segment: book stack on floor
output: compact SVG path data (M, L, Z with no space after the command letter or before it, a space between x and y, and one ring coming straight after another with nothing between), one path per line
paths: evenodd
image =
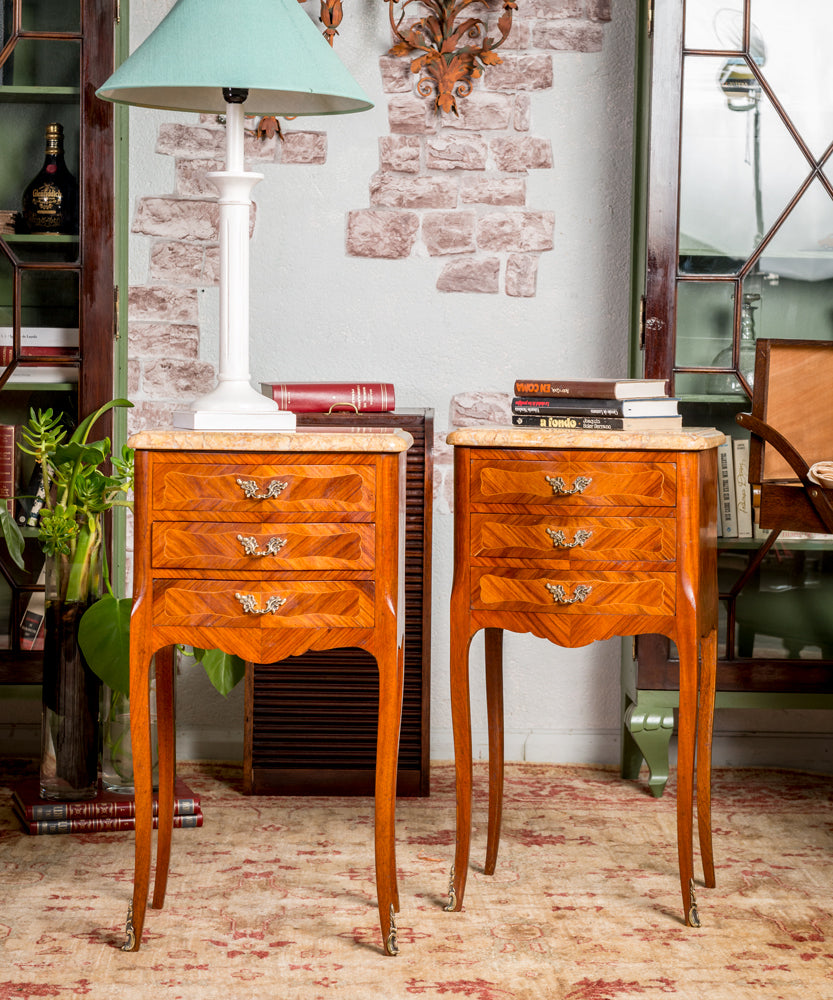
M296 413L331 412L392 412L395 408L395 393L393 384L381 382L273 383L264 382L260 384L262 393L276 402L280 409Z
M13 809L27 832L34 835L47 834L129 831L135 829L135 802L132 795L101 790L93 800L71 802L44 800L39 796L39 782L36 777L20 781L13 791ZM200 798L178 777L174 789L174 828L195 828L204 825ZM153 828L158 826L158 810L157 795L154 791L153 816Z
M515 381L512 405L513 424L518 426L553 428L610 430L655 430L679 428L682 424L677 398L667 396L667 382L663 379L564 379L544 381L520 380Z

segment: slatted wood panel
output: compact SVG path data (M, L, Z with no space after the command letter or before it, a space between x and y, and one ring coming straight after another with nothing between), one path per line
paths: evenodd
M246 689L245 786L253 794L328 795L372 795L374 786L378 677L374 658L361 649L314 651L273 664L250 666ZM405 410L379 414L298 414L298 426L363 426L403 428L415 439L406 461L405 615L405 675L397 795L429 795L429 751L432 469L433 410Z

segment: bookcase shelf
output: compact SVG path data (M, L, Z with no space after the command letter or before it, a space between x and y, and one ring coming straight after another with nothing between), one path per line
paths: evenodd
M14 36L11 0L1 0L3 62L0 69L0 210L19 213L24 188L43 166L45 125L56 120L63 124L67 163L78 183L81 209L78 235L0 233L0 323L5 335L1 373L9 366L8 352L23 328L41 329L45 347L56 352L34 358L24 345L14 357L15 371L0 388L0 424L18 426L26 421L30 407L64 412L70 420L77 420L115 396L115 288L124 278L122 261L116 261L116 133L127 119L94 95L95 87L111 73L126 39L127 18L116 24L112 0L20 0L22 32ZM37 684L41 682L42 652L18 648L21 611L28 595L38 588L39 565L32 561L27 574L15 571L0 557L0 684ZM19 497L27 491L31 465L11 442L10 464L0 464L13 470L12 492ZM47 338L53 329L78 331L73 347L60 349ZM113 438L113 420L107 417L95 432ZM42 374L35 371L35 363L45 365ZM38 548L34 539L26 547Z

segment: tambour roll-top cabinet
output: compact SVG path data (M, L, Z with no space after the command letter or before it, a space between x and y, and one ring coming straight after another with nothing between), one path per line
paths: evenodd
M758 565L754 561L769 532L757 530L746 477L749 434L736 423L736 414L751 409L756 339L833 340L833 266L829 235L833 230L833 174L828 156L833 138L833 98L821 42L833 33L833 5L823 0L786 5L778 0L648 0L640 5L637 93L637 150L633 370L668 379L687 424L719 427L730 439L720 456L721 513L718 566L721 597L717 676L717 708L833 708L833 618L822 610L833 606L833 550L829 538L784 532ZM623 692L626 719L623 769L635 777L643 756L649 761L652 790L659 795L666 781L678 672L677 650L665 637L641 637L624 657ZM793 405L811 421L815 408L830 402L797 394Z
M32 493L34 465L14 447L14 429L27 419L30 407L63 412L70 422L92 411L114 395L114 353L117 309L114 231L116 217L114 141L116 114L112 106L95 98L94 89L112 72L124 25L118 24L115 0L0 0L0 371L0 497ZM26 547L27 572L20 572L0 554L0 681L40 683L42 652L21 639L20 623L39 580L42 558L31 527L23 530L31 536ZM25 232L20 215L24 190L45 163L45 131L52 122L62 126L66 165L77 182L80 212L76 232ZM112 435L112 422L108 417L94 433ZM16 515L24 517L25 505L15 503Z

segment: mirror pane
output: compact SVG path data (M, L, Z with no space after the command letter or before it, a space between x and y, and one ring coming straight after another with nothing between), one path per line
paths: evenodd
M22 25L24 29L34 31L81 32L81 7L80 0L23 0L22 7ZM4 0L4 5L10 5L10 0Z
M807 177L810 166L756 80L749 64L717 57L687 56L684 65L682 144L680 191L680 271L693 274L736 274ZM726 83L731 76L735 80L727 91Z
M733 327L734 293L735 283L730 281L686 281L678 283L677 296L677 332L675 365L682 367L700 367L718 364L731 366L731 351ZM692 373L689 377L690 391L698 393L723 390L711 385L714 376L703 373L696 375ZM727 349L729 361L725 361Z
M833 4L826 0L806 0L790 5L787 12L783 0L750 0L752 22L764 43L765 55L762 72L788 115L815 157L820 157L833 139L833 67L827 47L823 42L833 36Z

